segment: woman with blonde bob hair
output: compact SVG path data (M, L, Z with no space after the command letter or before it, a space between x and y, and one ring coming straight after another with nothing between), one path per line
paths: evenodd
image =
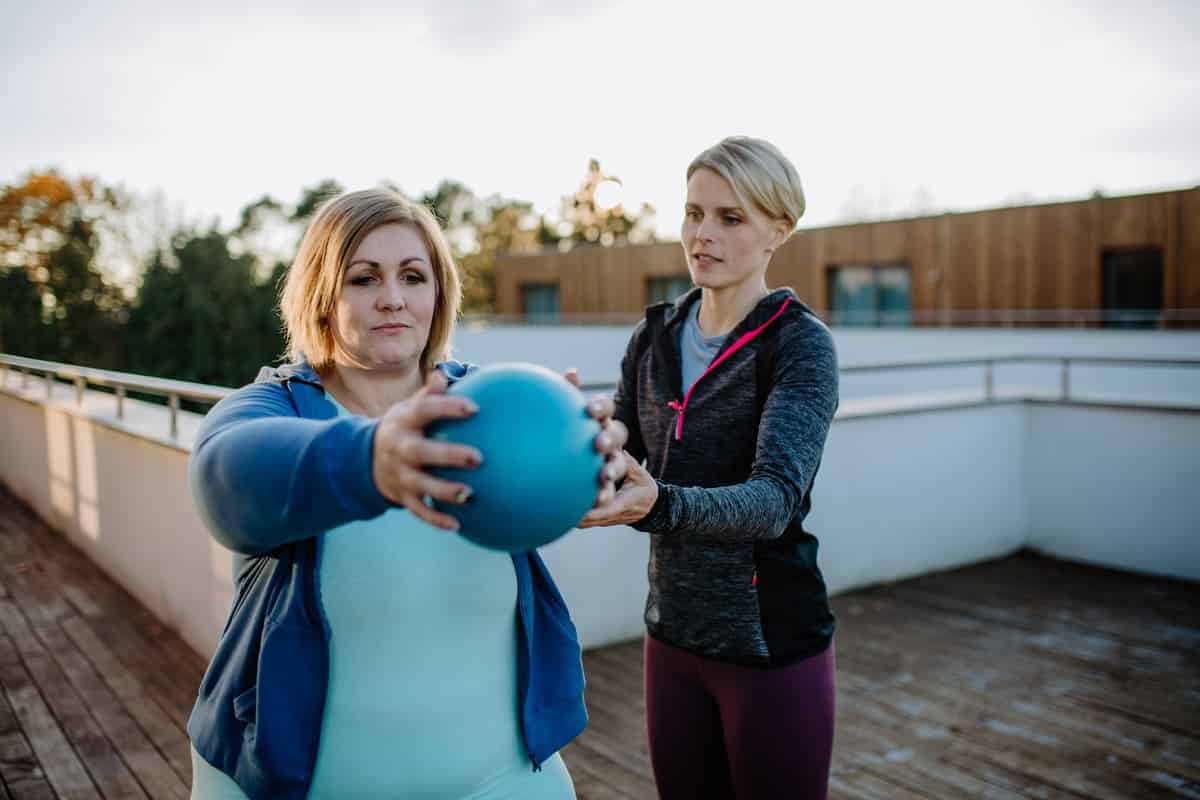
M325 202L311 222L287 275L280 300L292 364L263 368L256 381L217 404L201 425L189 467L193 497L214 538L234 553L235 595L228 622L203 680L187 727L193 746L193 799L471 797L574 798L573 784L558 753L586 724L580 649L573 625L551 577L536 551L510 554L486 550L450 534L458 522L427 502L467 503L470 486L433 477L430 466L478 467L483 456L473 448L431 441L422 432L434 420L466 417L477 411L469 400L444 391L472 368L448 357L461 294L457 272L443 234L429 210L389 190L348 192ZM612 401L596 398L588 411L604 425L595 446L609 457L598 482L597 508L612 502L613 482L624 474L624 426L611 420Z
M795 167L773 144L757 139L731 136L699 154L687 168L686 202L680 237L694 289L673 302L651 306L631 337L621 368L614 416L628 426L627 476L614 502L589 513L581 526L628 524L650 535L649 593L645 611L645 697L651 761L661 798L825 799L834 732L834 621L817 561L817 540L804 526L824 445L838 402L837 362L831 333L789 288L767 289L766 272L772 255L789 239L806 202Z

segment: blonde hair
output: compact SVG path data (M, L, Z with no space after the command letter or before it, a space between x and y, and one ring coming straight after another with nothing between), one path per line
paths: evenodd
M765 140L739 136L726 138L701 153L688 166L686 176L689 180L697 169L704 168L711 170L725 179L742 202L755 207L772 219L785 221L792 231L805 210L805 198L797 170L778 148Z
M421 369L426 372L450 356L450 344L461 302L460 281L449 246L433 213L425 207L389 189L369 189L340 194L323 203L306 229L295 258L287 271L280 294L280 311L285 328L289 358L294 361L306 360L317 370L332 364L335 346L330 320L348 262L363 240L374 229L387 224L410 224L420 233L429 252L436 283L437 297L428 340L421 356Z

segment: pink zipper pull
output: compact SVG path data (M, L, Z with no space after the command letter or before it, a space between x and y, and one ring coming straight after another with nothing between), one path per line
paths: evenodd
M751 587L757 587L758 579L757 573L757 569L755 569L752 576Z
M683 411L683 406L679 401L673 400L668 402L668 406L677 413L677 420L675 437L676 441L680 441L682 437Z

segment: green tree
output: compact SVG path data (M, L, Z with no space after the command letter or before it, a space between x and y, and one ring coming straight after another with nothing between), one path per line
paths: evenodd
M232 254L228 235L214 229L201 233L180 233L168 254L158 254L146 271L127 329L135 371L171 378L223 385L241 385L251 380L261 365L277 361L284 347L270 282L257 280L257 261L251 254Z
M41 297L37 285L31 281L23 268L0 269L0 315L0 351L30 357L46 356L53 351L53 330L43 315Z
M5 347L29 355L102 367L121 368L123 359L119 329L127 309L123 294L105 280L95 261L100 243L100 229L104 218L121 212L126 200L120 193L89 178L68 179L53 170L31 172L15 184L0 187L0 268L4 273L4 284L13 294L5 293L4 332ZM14 276L13 271L23 272L23 279Z
M607 189L619 190L624 186L617 176L604 173L598 160L591 159L578 189L573 193L562 198L557 224L543 224L541 237L544 244L553 244L564 250L579 245L598 245L607 246L630 243L654 242L654 208L644 202L636 212L628 208L619 191L613 192L615 201L608 204L602 202L601 194Z

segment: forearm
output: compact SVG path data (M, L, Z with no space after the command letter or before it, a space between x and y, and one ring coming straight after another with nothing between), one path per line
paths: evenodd
M733 543L775 539L782 535L800 506L799 492L788 482L764 474L737 485L712 488L682 487L658 482L658 500L647 516L633 525L636 529L662 536L684 536L690 539Z
M376 422L353 418L320 421L286 417L268 417L239 421L211 434L197 445L188 473L195 502L216 540L233 551L249 554L266 552L285 543L309 537L356 519L372 518L390 507L371 479L371 458Z

